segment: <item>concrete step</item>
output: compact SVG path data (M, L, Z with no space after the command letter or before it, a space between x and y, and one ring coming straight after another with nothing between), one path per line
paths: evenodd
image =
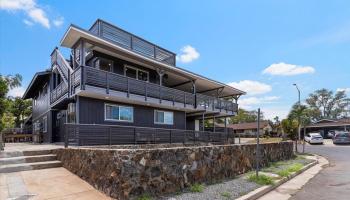
M63 164L59 161L44 161L46 162L41 162L25 163L15 164L1 165L0 168L0 173L7 173L23 171L33 170L50 168L61 167L62 165Z
M34 150L32 151L21 151L5 152L0 152L0 158L8 158L15 157L30 156L43 155L52 154L52 150Z
M52 154L48 154L46 155L25 156L20 156L5 158L0 158L0 166L5 165L15 164L28 163L40 162L51 161L57 160L57 159L56 155Z

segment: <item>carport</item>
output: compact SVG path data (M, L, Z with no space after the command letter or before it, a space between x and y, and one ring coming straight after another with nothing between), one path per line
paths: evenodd
M315 132L320 132L320 133L324 138L325 136L327 137L328 132L332 130L337 131L350 131L350 118L346 118L344 119L323 119L311 124L307 126L306 127L306 133Z

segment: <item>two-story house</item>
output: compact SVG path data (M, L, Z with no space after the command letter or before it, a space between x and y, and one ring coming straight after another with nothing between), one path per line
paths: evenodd
M225 118L236 114L238 106L236 101L244 92L230 86L194 73L176 66L176 54L102 20L98 19L88 31L74 25L70 25L60 42L61 46L71 49L70 59L65 59L56 47L51 54L51 70L36 73L23 96L24 99L33 98L33 132L43 134L43 142L63 142L66 133L69 142L79 145L144 143L149 142L169 142L181 142L184 135L193 133L195 140L199 133L204 131L204 119L213 118Z

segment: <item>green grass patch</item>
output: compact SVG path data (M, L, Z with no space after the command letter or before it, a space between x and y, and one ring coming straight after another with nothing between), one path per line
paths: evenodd
M285 169L277 171L277 174L281 177L288 177L291 173L299 171L303 168L303 165L299 163L296 163L290 166Z
M274 183L272 178L266 175L262 174L261 174L258 176L255 175L257 174L252 174L248 176L248 180L252 182L254 182L260 185L270 185Z
M288 177L290 174L291 173L287 170L281 170L276 173L281 177Z
M200 184L196 183L192 185L191 184L190 190L191 192L195 192L198 193L203 192L204 188L205 188L203 184Z
M222 191L221 196L227 198L231 198L231 193L227 192L223 192Z
M286 169L290 172L295 172L300 171L303 167L303 165L299 163L296 163Z
M152 198L149 194L145 194L143 195L138 197L137 200L152 200Z

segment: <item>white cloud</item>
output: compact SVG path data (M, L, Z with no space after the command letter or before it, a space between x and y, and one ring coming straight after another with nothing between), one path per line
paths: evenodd
M53 19L53 24L57 27L58 27L62 26L64 22L64 18L62 17L60 17L58 18L54 20Z
M34 25L34 23L26 19L23 20L23 21L26 25L30 26Z
M313 67L309 66L302 66L284 63L282 62L280 63L278 63L270 65L270 66L263 70L262 74L278 75L285 76L289 76L301 74L314 73L315 71L315 69Z
M277 103L275 102L281 98L277 96L265 96L263 97L248 97L239 99L238 102L239 106L245 109L252 109L254 106L259 105L266 104Z
M272 120L277 116L278 116L280 120L285 119L287 116L289 112L290 107L263 107L261 111L263 112L264 116L265 119L269 119Z
M335 91L339 92L337 91L345 91L345 93L349 93L350 95L350 88L339 88Z
M32 23L32 24L36 23L40 24L46 28L50 29L50 21L45 11L37 4L35 0L1 0L0 3L0 9L14 12L15 11L23 11L27 16L30 20L26 19L25 18L24 23L28 25L28 24Z
M247 92L248 96L249 95L263 94L271 91L272 89L272 87L270 85L256 81L249 80L245 80L238 82L232 82L227 84L229 85L236 88L241 90Z
M22 97L25 91L25 88L21 87L17 87L12 89L8 92L8 96L15 97Z
M180 51L181 51L180 55L177 56L177 60L184 63L188 63L193 61L199 58L200 55L195 48L189 45L187 45L183 47Z

